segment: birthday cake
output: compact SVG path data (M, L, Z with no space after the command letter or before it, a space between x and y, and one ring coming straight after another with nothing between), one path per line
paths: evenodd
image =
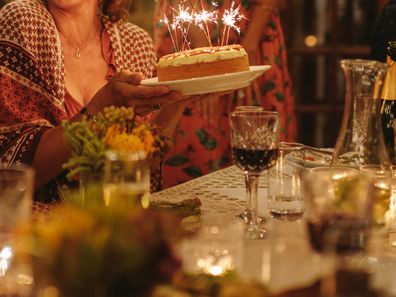
M209 47L202 47L178 52L161 57L158 63L157 70L158 81L166 81L186 79L231 73L249 70L249 62L247 53L241 45L232 45Z

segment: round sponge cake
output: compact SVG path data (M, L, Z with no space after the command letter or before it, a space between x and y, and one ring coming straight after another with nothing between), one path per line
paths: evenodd
M249 62L247 53L241 45L225 45L227 46L207 47L202 47L184 51L178 52L161 57L158 63L157 70L158 81L166 81L186 79L207 76L224 74L249 70Z

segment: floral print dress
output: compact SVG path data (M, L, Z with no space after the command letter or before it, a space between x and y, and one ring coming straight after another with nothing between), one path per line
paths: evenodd
M237 91L230 96L224 96L210 103L214 112L209 119L203 115L202 109L199 103L193 102L189 103L179 123L176 133L173 147L164 160L163 175L163 187L169 187L184 182L232 164L232 158L231 154L228 115L239 103ZM288 72L284 38L279 15L273 12L261 39L259 51L260 55L258 64L269 64L273 67L259 79L260 98L254 98L256 105L261 105L267 110L276 110L281 116L281 140L286 141L294 141L296 136L296 122L291 80ZM158 57L173 52L174 48L170 35L164 24L160 22L166 9L157 5L156 22L154 39ZM236 0L234 7L240 5L241 13L246 17L240 21L241 34L232 31L227 44L239 44L248 25L253 1L245 0ZM230 8L232 0L223 0L211 1L207 0L208 7L216 2L216 9L222 10ZM215 29L211 40L219 40Z

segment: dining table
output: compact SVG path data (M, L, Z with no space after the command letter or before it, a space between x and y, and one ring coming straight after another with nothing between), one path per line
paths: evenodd
M318 283L324 272L323 257L313 250L310 245L304 216L298 219L288 220L270 217L266 203L267 199L267 174L262 174L259 179L258 206L258 215L265 218L264 226L267 230L267 237L262 240L250 240L236 235L231 241L235 244L241 244L242 248L240 264L235 267L236 272L242 279L259 281L266 285L271 293L278 296L318 296L319 287ZM158 201L180 202L185 199L198 198L201 202L201 214L199 219L203 222L215 219L225 225L233 221L238 221L238 215L244 210L246 192L243 172L235 166L230 166L153 194L151 200ZM385 292L387 296L396 296L396 284L393 280L396 275L396 245L392 241L396 234L384 228L371 231L369 247L365 253L365 259L370 265L370 286ZM191 262L192 253L179 248L180 255L185 263ZM196 241L194 249L199 249L203 246ZM185 269L195 270L192 266Z

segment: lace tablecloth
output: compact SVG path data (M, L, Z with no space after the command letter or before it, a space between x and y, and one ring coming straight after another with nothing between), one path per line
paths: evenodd
M293 222L281 222L271 226L271 234L284 235L280 236L273 236L269 235L268 239L259 241L243 240L243 257L242 264L239 270L239 274L247 278L258 279L266 283L270 282L272 291L279 292L294 288L308 286L315 282L318 272L315 268L317 258L311 251L307 239L304 224L302 220ZM245 197L245 191L244 176L241 170L234 166L226 168L154 194L151 199L177 202L189 198L199 198L202 203L201 211L203 220L213 218L227 222L244 209ZM265 198L267 194L267 182L266 173L259 178L259 189L258 198L260 215L266 215ZM237 241L238 237L233 239ZM294 252L298 249L298 253Z
M202 201L202 206L201 210L204 216L218 216L232 217L238 214L244 209L245 197L245 193L244 176L241 170L234 166L229 167L195 179L157 193L153 194L152 200L165 200L175 202L190 198L198 198ZM264 176L259 179L259 207L263 213L263 196L266 195L266 188L267 184L266 179Z
M304 219L291 222L272 220L267 225L270 229L267 239L258 241L244 240L243 247L243 258L239 273L244 277L258 279L266 283L273 293L289 292L297 288L306 288L315 284L320 274L319 255L313 253L309 243ZM220 219L232 218L244 209L245 196L244 175L236 166L232 166L157 193L152 196L152 200L165 200L176 202L190 198L199 198L202 203L201 211L203 220L214 217ZM380 253L369 258L376 262L373 280L379 288L387 287L391 297L396 295L396 284L388 277L396 275L396 249L380 241ZM259 180L259 215L266 215L265 203L267 181L265 173Z

